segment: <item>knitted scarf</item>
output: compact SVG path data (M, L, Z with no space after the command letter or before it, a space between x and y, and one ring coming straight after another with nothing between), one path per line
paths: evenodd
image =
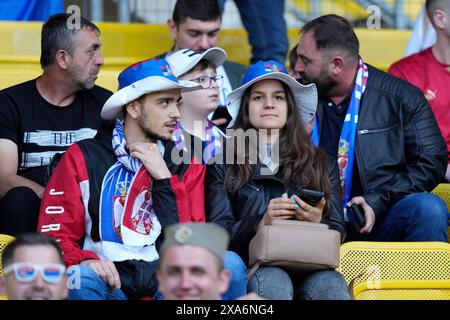
M106 241L119 243L132 247L139 247L153 245L161 232L161 226L156 216L153 208L151 178L148 172L139 159L131 157L127 152L123 129L123 125L121 121L117 120L113 132L112 142L113 150L117 158L117 162L108 170L103 180L100 201L100 234L102 241ZM159 141L160 151L164 152L162 144Z

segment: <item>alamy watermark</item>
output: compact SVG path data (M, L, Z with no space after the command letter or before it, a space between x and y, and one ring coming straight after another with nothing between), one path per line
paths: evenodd
M222 150L209 163L234 165L232 164L250 164L265 163L268 168L262 167L260 174L265 175L271 175L277 173L279 162L279 129L255 129L251 128L246 130L240 129L227 129L225 134L227 138L222 136L220 141L214 141ZM196 154L196 160L203 162L203 151L199 152L194 152L197 150L202 150L202 141L194 138L194 142L190 141L190 135L184 135L184 152L180 153L178 148L173 149L171 155L171 159L174 164L192 164L192 155ZM200 124L194 123L194 128Z
M79 6L75 5L71 5L67 7L66 13L70 15L67 20L66 24L68 29L71 30L77 30L81 29L81 9Z
M381 289L381 267L378 265L371 265L367 266L367 271L369 275L367 279L367 288L370 289Z
M66 273L67 275L67 286L69 290L74 289L81 289L81 273L80 266L78 265L73 265L68 268Z
M375 5L371 5L367 7L367 13L369 13L369 17L367 18L366 25L368 29L372 30L377 29L381 29L381 10L379 6Z

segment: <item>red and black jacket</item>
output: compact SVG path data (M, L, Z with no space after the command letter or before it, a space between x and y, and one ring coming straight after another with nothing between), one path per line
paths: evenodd
M109 169L117 160L112 149L111 134L101 130L94 139L85 140L71 146L61 159L47 186L42 200L38 226L38 230L49 234L57 238L63 251L66 265L70 266L87 259L103 259L99 227L99 207L102 184L104 176ZM171 154L175 146L173 142L169 141L164 143L165 150L164 159L172 175L170 179L152 180L153 209L163 229L173 223L191 221L205 222L204 204L204 183L205 167L198 163L193 159L191 164L174 164L171 160ZM158 250L162 239L163 231L155 243Z

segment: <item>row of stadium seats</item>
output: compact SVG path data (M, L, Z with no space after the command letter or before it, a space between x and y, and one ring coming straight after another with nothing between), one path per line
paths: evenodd
M119 72L132 63L157 55L170 49L172 44L166 25L127 24L111 23L97 23L102 33L101 38L103 43L102 52L105 58L105 63L97 83L115 92L117 85L117 76ZM38 22L0 22L0 73L0 89L34 78L41 74L39 62L40 52L40 33L42 24ZM355 29L361 44L361 54L366 62L385 71L395 61L401 58L411 31L390 30L386 29L379 30ZM247 41L247 34L245 30L234 30L226 29L221 31L219 45L227 51L230 60L245 64L249 63L251 51ZM299 29L290 29L288 34L291 48L297 43L299 35Z
M352 20L359 19L364 19L368 16L368 11L367 7L371 4L379 4L381 3L376 1L334 0L322 0L320 4L320 9L319 14L323 15L333 12L339 14L344 14L347 18ZM411 0L403 2L403 9L407 18L414 20L423 6L424 0ZM312 1L308 0L290 0L301 12L310 13L313 11L312 5ZM389 8L394 8L396 0L384 0L381 4Z

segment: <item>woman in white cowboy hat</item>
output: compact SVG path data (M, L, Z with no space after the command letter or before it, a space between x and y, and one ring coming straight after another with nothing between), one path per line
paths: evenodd
M249 244L260 224L269 224L272 220L283 219L293 219L318 223L325 223L345 236L344 220L340 197L340 186L337 162L313 145L306 127L313 120L317 105L317 91L314 85L304 86L288 75L284 66L274 61L261 61L250 66L242 81L242 85L228 96L228 110L232 118L233 134L227 131L227 135L239 136L244 133L244 145L234 148L234 140L227 142L225 164L216 163L207 169L206 186L206 209L207 221L212 221L226 228L231 234L230 250L236 251L248 264ZM305 277L294 276L279 267L261 267L249 278L248 289L266 298L273 299L350 299L345 282L341 275L334 270L316 271ZM316 205L309 205L297 196L302 187L323 192L324 196Z

